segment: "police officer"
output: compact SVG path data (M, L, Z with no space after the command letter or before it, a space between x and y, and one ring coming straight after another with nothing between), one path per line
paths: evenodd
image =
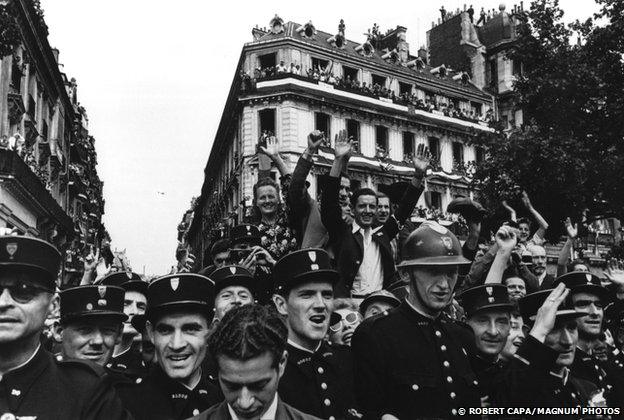
M249 224L240 224L231 229L230 236L230 259L233 264L241 266L253 274L255 281L254 291L257 302L263 304L269 303L274 290L272 270L276 262L268 251L261 246L261 235L259 230L256 226Z
M510 331L510 319L513 306L510 302L506 286L498 284L486 284L465 290L458 298L466 314L466 321L474 333L477 354L472 358L471 363L483 391L488 397L493 394L492 390L493 382L505 368L505 363L501 360L500 355L507 341ZM494 402L490 400L490 405Z
M359 310L365 320L366 319L379 314L386 314L391 309L399 306L401 302L393 293L383 289L372 293L363 300L359 306Z
M333 287L338 280L338 273L331 268L329 255L322 249L311 248L293 252L281 258L275 266L276 293L273 298L278 312L285 316L288 328L287 365L279 386L279 394L284 402L301 411L325 419L343 419L355 414L352 378L352 362L349 350L343 346L337 347L329 345L324 339L327 333L333 302Z
M468 354L475 354L473 334L467 326L459 324L444 315L443 310L451 303L458 276L458 267L470 262L462 256L460 242L450 231L436 223L425 222L409 236L403 248L403 261L399 266L402 276L409 278L409 293L406 300L396 309L390 311L388 315L370 319L359 326L352 339L357 400L364 412L366 418L379 418L386 414L402 419L429 417L447 418L457 414L460 407L480 407L480 396L479 383L469 361Z
M213 271L209 278L215 282L215 300L214 304L215 310L215 321L219 321L230 310L235 307L253 303L255 298L253 292L255 285L255 281L254 276L244 267L233 265L219 268Z
M162 277L152 282L148 288L148 300L146 329L150 340L154 343L157 363L145 379L138 378L134 385L122 384L118 385L118 391L127 408L137 420L144 419L185 419L198 414L221 400L218 389L211 383L202 367L206 354L206 347L210 323L213 316L214 284L210 279L197 274L179 273Z
M500 385L495 388L498 392L493 399L503 407L570 407L606 404L595 385L588 381L576 377L569 371L574 359L578 336L576 319L588 313L575 310L569 303L568 296L569 291L562 282L554 289L540 291L530 294L519 300L520 311L526 324L531 325L531 330L509 364L508 371Z
M554 285L562 283L570 290L570 297L575 310L587 312L584 316L577 318L578 334L578 342L571 371L575 376L590 381L603 391L606 399L610 406L621 406L624 402L624 381L622 377L622 369L618 366L616 358L609 354L606 361L599 360L594 353L594 349L598 346L603 331L604 321L604 309L611 300L611 294L602 284L598 277L588 272L575 271L565 274L556 279Z
M113 354L114 347L121 341L122 324L128 317L123 312L124 290L115 286L93 285L87 285L67 289L60 293L60 323L58 331L61 343L61 353L58 357L88 360L103 366L107 365Z
M41 347L40 338L46 317L51 313L54 305L53 295L61 260L61 254L49 243L34 238L10 236L0 236L0 355L0 418L7 419L23 418L54 419L130 419L107 379L105 371L97 365L79 360L57 360Z
M124 289L123 312L127 315L128 319L124 322L121 341L115 348L112 359L107 366L108 368L125 375L132 379L144 376L146 373L146 364L144 363L141 355L140 346L141 334L132 326L132 320L134 316L144 314L147 306L147 293L148 283L142 280L138 274L132 272L123 271L110 274L101 279L102 280L96 284L118 286Z

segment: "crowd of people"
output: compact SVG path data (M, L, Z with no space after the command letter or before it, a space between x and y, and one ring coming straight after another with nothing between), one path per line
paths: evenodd
M528 218L519 218L508 204L509 217L486 242L481 228L485 209L468 196L452 200L446 211L464 219L467 230L464 243L440 222L412 217L423 191L431 153L421 144L414 155L412 179L377 191L365 187L352 191L347 169L353 145L343 129L335 137L332 170L319 179L320 199L311 197L306 180L324 136L316 130L307 137L308 146L291 174L281 159L277 140L269 136L258 151L280 170L280 183L262 176L254 188L255 220L237 225L211 245L201 269L185 268L147 282L133 272L114 272L100 276L87 269L81 286L58 290L57 278L62 257L52 245L32 237L0 236L0 411L3 419L27 418L48 419L395 419L448 418L458 415L493 418L528 418L527 409L564 407L568 418L618 418L624 401L624 261L610 260L600 274L585 261L571 258L578 225L566 220L567 239L557 263L556 276L548 270L543 238L549 225L524 192L521 201ZM58 321L51 333L43 334L55 313ZM429 219L440 215L425 211L416 213Z
M256 68L252 77L242 71L241 78L244 88L250 91L255 83L264 79L292 74L298 76L306 77L311 80L327 83L341 89L376 98L384 98L401 105L412 106L416 109L473 122L481 122L488 123L492 121L493 115L492 110L482 113L475 109L462 109L451 101L438 101L434 96L426 94L424 99L419 97L413 92L407 92L397 93L392 89L383 86L379 83L367 83L347 75L345 77L335 76L330 66L323 69L318 65L310 68L303 72L300 65L292 63L286 65L283 60L276 66L261 68Z

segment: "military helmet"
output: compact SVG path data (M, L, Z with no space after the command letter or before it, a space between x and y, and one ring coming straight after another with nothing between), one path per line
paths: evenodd
M435 222L428 221L423 223L420 227L412 232L405 241L402 250L403 260L398 267L423 266L466 265L471 264L471 261L463 257L461 244L455 235L446 228Z

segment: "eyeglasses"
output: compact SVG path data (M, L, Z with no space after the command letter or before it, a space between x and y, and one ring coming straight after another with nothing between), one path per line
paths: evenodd
M340 316L340 320L329 327L332 332L339 332L343 327L343 323L347 325L353 325L360 321L361 321L361 317L360 313L356 312L350 312L344 317L336 312L336 315Z
M603 309L604 305L601 301L587 300L579 300L574 303L575 308L586 308L590 306L592 303L598 309Z
M8 290L13 300L18 303L27 303L31 301L40 294L46 292L51 293L51 290L40 286L33 285L23 282L17 282L13 284L0 284L0 294L3 293L4 289Z

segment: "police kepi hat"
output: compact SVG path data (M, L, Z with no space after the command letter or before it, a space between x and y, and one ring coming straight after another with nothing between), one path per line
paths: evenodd
M253 288L255 283L253 275L245 267L234 265L228 265L214 270L210 275L210 279L214 281L215 285L215 294L227 287L234 286L241 286L247 288L253 295Z
M117 286L95 285L85 285L64 290L60 294L60 321L64 324L79 319L90 317L105 317L114 319L123 322L129 317L123 313L125 290Z
M20 236L0 236L0 268L7 269L12 267L32 270L37 276L32 280L40 280L53 291L56 287L56 283L59 272L61 261L61 255L55 247L49 243L42 240L30 237Z
M559 283L564 283L566 287L570 289L570 295L580 292L584 292L594 294L604 301L610 301L612 296L611 292L607 288L603 287L600 278L593 274L588 272L575 271L567 273L557 278L553 284L555 288Z
M142 280L140 276L136 273L128 271L120 271L118 272L112 273L102 278L97 284L116 286L120 287L127 291L135 291L147 296L148 283Z
M151 282L148 288L147 299L147 309L146 314L148 319L153 320L164 313L179 311L189 311L205 313L209 319L213 314L215 293L214 282L208 278L199 274L187 273L178 273L161 277Z
M514 307L510 302L507 287L500 284L486 284L467 289L462 293L458 297L459 302L464 309L468 317L472 316L478 312L486 310L499 310L510 311Z
M331 267L329 254L325 250L317 248L309 248L292 252L281 258L276 264L273 271L276 293L285 293L293 287L300 284L310 282L328 282L333 285L337 283L339 276L338 272Z
M548 289L529 294L518 300L520 314L526 323L534 323L538 311L551 293L553 289ZM577 311L572 307L569 296L559 307L556 313L556 320L574 318L585 316L589 312Z
M405 241L402 250L403 260L397 267L422 266L466 265L472 262L464 257L463 258L461 244L454 234L446 228L435 222L428 221L421 224L421 226L412 232Z
M232 246L241 242L248 242L259 245L261 237L259 229L255 226L250 224L241 224L232 228L230 232L230 240Z
M393 307L397 307L401 304L401 300L392 293L386 290L382 289L383 290L376 291L368 295L361 303L359 307L360 314L365 314L367 307L376 302L384 302L389 304Z

